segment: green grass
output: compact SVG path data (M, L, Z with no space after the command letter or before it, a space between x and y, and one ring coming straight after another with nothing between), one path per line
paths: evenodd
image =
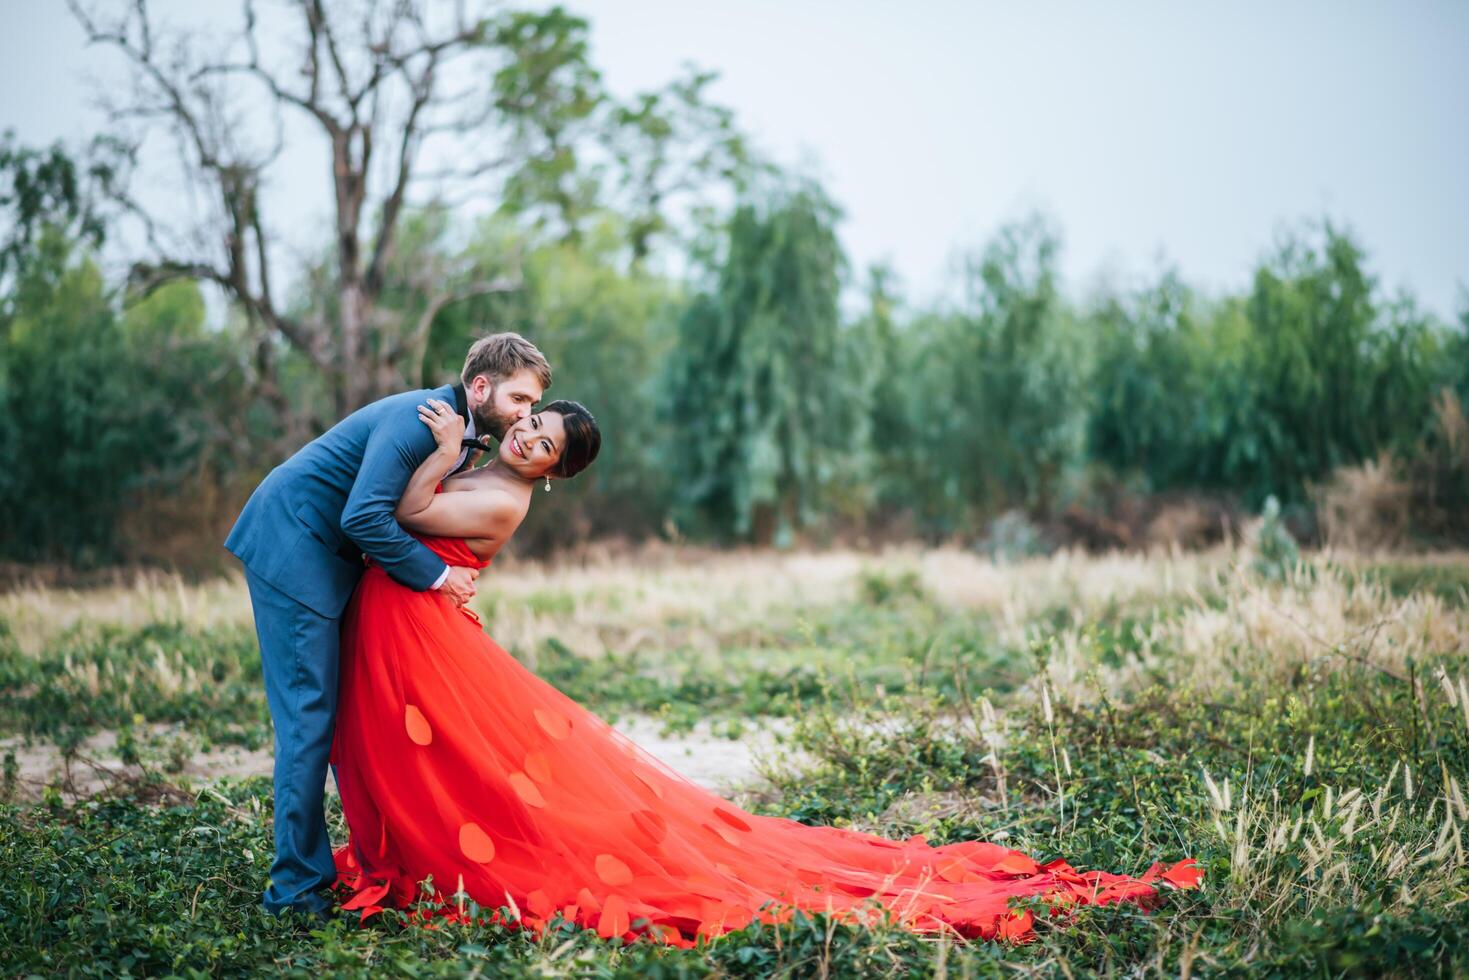
M270 731L255 635L247 625L196 629L174 622L151 623L140 628L76 628L63 633L38 656L23 652L0 619L0 734L19 734L64 740L102 729L118 729L142 721L176 723L213 741L233 742L252 747L268 744Z
M1462 563L1444 564L1417 562L1389 562L1375 563L1367 572L1386 584L1395 595L1406 596L1415 593L1427 593L1435 595L1450 604L1461 606L1469 605L1469 568Z
M1192 855L1207 872L1203 890L1164 895L1157 909L1087 908L1061 918L1037 907L1038 939L1021 948L982 943L956 947L889 928L857 929L806 916L780 926L757 925L690 951L608 943L566 925L536 939L481 910L475 921L428 929L388 912L361 929L344 920L312 934L262 914L256 902L270 859L269 782L259 779L181 790L154 769L112 799L76 800L54 786L41 801L0 805L0 971L7 975L238 975L259 973L433 976L1136 976L1454 976L1469 973L1469 875L1461 829L1469 819L1469 615L1442 584L1457 573L1403 561L1362 573L1319 562L1279 583L1224 569L1206 584L1106 598L1107 580L1082 568L1055 602L1032 603L1022 623L988 608L947 606L916 576L862 572L836 601L787 607L723 635L718 652L665 640L589 658L549 634L520 655L555 684L604 713L659 711L673 728L709 716L730 725L774 715L790 717L802 768L775 772L752 806L763 812L936 841L997 839L1037 857L1126 873ZM267 732L249 635L235 627L156 624L124 629L74 628L38 652L0 645L0 725L41 738L128 724L135 713L204 734ZM577 617L587 605L576 593L539 589L538 612Z

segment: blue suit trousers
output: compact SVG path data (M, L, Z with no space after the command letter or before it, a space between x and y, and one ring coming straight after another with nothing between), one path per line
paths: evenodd
M324 616L275 588L246 568L246 577L259 640L268 705L274 724L274 830L276 856L263 897L263 906L276 915L290 906L310 913L331 905L317 891L334 883L336 875L324 809L324 789L334 731L338 695L340 620Z

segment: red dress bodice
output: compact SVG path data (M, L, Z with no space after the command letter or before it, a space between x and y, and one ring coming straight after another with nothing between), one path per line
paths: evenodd
M447 564L453 566L463 566L482 569L490 564L490 559L481 559L473 553L463 538L416 535L413 535Z

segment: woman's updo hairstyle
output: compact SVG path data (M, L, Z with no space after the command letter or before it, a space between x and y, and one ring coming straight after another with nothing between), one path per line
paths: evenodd
M545 405L539 412L553 412L562 416L565 434L560 459L549 472L558 478L571 479L591 464L599 453L601 441L600 431L594 416L580 403L569 400L558 400Z

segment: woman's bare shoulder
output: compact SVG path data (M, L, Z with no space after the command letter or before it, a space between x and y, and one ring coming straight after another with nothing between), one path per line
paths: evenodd
M511 520L518 524L528 509L528 502L523 495L512 492L503 482L487 474L476 471L467 471L445 479L443 486L443 493L475 493L474 506L498 520Z

